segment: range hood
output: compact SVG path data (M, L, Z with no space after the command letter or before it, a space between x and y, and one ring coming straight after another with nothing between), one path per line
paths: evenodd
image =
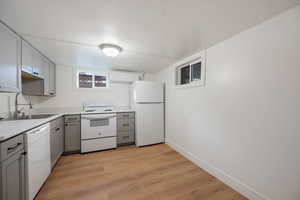
M44 79L33 75L22 71L22 92L24 95L35 96L43 96L44 94Z

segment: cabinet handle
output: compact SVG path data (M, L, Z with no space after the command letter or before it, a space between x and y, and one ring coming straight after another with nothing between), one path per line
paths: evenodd
M129 117L129 114L125 115L123 115L124 119L126 117Z
M23 144L21 143L17 143L16 145L12 147L8 147L7 150L8 151L14 150L15 149L19 146Z
M59 131L60 129L61 128L56 128L56 131Z

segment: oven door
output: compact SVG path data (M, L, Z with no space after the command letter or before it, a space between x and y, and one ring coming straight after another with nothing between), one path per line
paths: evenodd
M90 114L88 115L82 115L81 118L81 139L90 139L106 137L111 137L116 136L116 114Z

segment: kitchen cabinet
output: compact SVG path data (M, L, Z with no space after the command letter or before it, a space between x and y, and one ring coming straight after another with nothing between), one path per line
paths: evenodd
M1 148L0 174L0 199L11 200L25 200L25 160L23 140L23 136L21 135L0 144Z
M20 87L21 85L21 81L20 83L21 77L20 69L21 59L21 39L11 30L5 25L0 22L0 78L0 91L5 92L18 92L22 89Z
M62 117L50 122L50 141L51 163L52 169L62 154L64 150L64 124L63 117Z
M22 44L22 71L35 76L42 78L44 77L43 72L43 59L44 57L36 50L29 44L25 41L23 39Z
M43 61L44 57L37 51L38 50L32 49L32 53L33 63L32 61L33 69L33 74L36 76L44 78L43 69Z
M135 113L133 112L125 112L123 113L118 113L117 116L117 142L118 146L130 145L135 143Z
M50 61L48 59L44 58L43 61L43 67L44 83L44 95L49 96L51 92L50 87Z
M49 67L49 94L52 96L56 95L56 65L52 62L48 63L50 64Z
M65 117L65 151L66 153L79 152L81 147L81 134L80 119L80 115L68 115L66 116Z

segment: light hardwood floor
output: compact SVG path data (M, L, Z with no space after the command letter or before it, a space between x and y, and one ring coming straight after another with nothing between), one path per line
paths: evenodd
M246 198L230 188L217 179L210 175L164 144L140 148L137 148L133 146L120 148L113 150L81 155L62 156L46 183L35 200L138 200L231 200L245 200Z

